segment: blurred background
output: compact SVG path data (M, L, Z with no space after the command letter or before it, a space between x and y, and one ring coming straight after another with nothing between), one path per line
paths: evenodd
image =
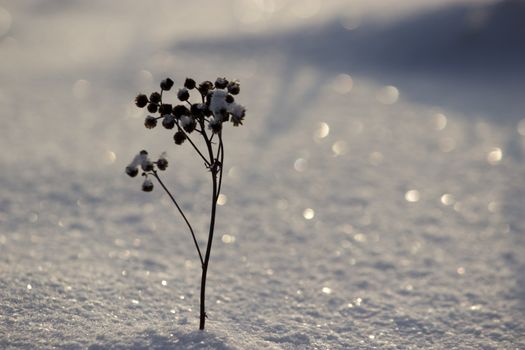
M226 129L226 176L210 290L219 348L260 348L259 340L287 348L344 346L347 342L394 348L419 334L410 344L428 348L438 338L453 347L466 340L475 348L485 345L503 349L523 345L525 285L523 250L525 180L525 1L516 0L395 0L322 0L132 1L0 0L0 165L0 271L6 305L34 313L35 305L28 293L38 291L49 307L36 325L5 308L4 344L54 332L57 338L89 346L105 329L114 330L116 316L135 320L135 324L119 324L119 334L97 342L121 344L152 326L157 337L143 335L145 346L169 344L171 328L160 322L168 319L182 326L195 321L191 309L197 301L195 276L198 272L189 238L180 233L168 200L158 190L147 196L140 192L140 180L127 178L122 170L139 150L147 148L153 156L167 150L170 163L167 180L183 198L199 232L206 229L209 185L197 158L185 148L175 148L168 130L143 128L144 112L132 103L136 94L156 91L161 80L170 76L179 88L188 76L200 82L222 76L242 82L238 101L249 109L244 127ZM254 336L235 341L219 337L229 329ZM84 328L85 317L99 321L77 339L68 332ZM68 311L79 301L95 311ZM203 340L182 334L182 343ZM246 295L258 298L255 307ZM69 330L56 325L69 323Z

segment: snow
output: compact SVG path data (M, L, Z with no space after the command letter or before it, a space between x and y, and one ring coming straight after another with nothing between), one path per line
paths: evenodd
M515 63L525 56L522 46L513 46L523 34L515 19L523 19L523 5L511 1L476 9L456 2L435 7L405 0L389 16L379 2L318 2L270 1L194 2L171 8L171 2L159 2L158 8L142 2L128 2L126 8L107 2L25 1L0 2L0 106L2 111L0 195L0 349L525 349L525 218L525 118L523 97L525 69ZM166 94L175 103L186 76L200 81L223 76L241 81L241 93L234 99L248 108L243 126L225 128L225 175L207 287L207 329L198 332L200 266L189 232L167 196L157 187L150 193L142 193L138 179L130 179L123 170L142 148L154 155L166 151L170 167L159 175L172 189L193 224L200 242L205 243L211 185L202 161L188 143L173 145L173 130L144 128L145 111L134 106L135 95L154 91L167 75L175 81L174 89ZM465 15L485 22L470 46L466 44L457 20ZM361 14L358 26L341 25L339 16L353 9ZM443 26L424 25L433 13ZM474 61L471 53L492 53ZM442 61L435 54L447 52Z

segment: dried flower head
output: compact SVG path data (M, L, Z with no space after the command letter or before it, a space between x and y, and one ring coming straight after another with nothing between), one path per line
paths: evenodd
M164 128L169 129L173 129L176 123L174 115L170 114L167 114L163 116L162 124Z
M188 100L190 96L189 92L187 88L182 88L178 90L177 96L180 101L186 101Z
M136 177L138 173L138 167L134 167L130 165L128 165L125 170L126 174L130 176L131 177Z
M151 104L148 104L147 110L151 113L156 113L158 109L158 105L154 103L149 103Z
M235 95L239 94L240 90L240 85L238 81L230 81L227 87L228 92L233 95Z
M162 90L169 91L174 84L174 81L172 79L168 78L165 79L160 82L160 87Z
M196 127L196 120L191 116L182 116L180 120L181 122L181 127L188 133L190 133L194 131Z
M184 115L189 115L190 113L190 111L186 106L182 105L178 105L173 108L173 113L175 117L176 118L178 119Z
M187 139L186 134L182 131L180 130L175 133L173 138L175 143L175 144L180 145Z
M146 128L150 129L154 128L157 124L157 119L155 117L148 115L145 119L145 120L144 124Z
M206 96L211 89L213 89L213 83L210 81L202 81L204 82L200 83L198 89L202 96Z
M158 110L161 115L169 114L172 113L173 108L171 104L161 104Z
M184 85L184 87L190 90L194 89L196 86L196 81L190 78L186 78Z
M142 190L145 192L151 192L153 190L154 186L152 182L149 178L146 177L142 185Z
M205 115L206 104L199 103L197 104L192 104L190 111L191 111L191 115L195 116L194 117L199 119L204 117Z
M245 107L239 104L233 103L232 103L229 108L229 112L231 115L231 120L234 126L238 127L236 126L242 125L242 122L244 119L246 111Z
M215 82L215 88L220 89L224 89L226 88L228 84L228 80L225 78L218 77Z
M213 133L219 133L222 129L222 120L219 118L214 118L210 120L209 125L209 129L212 130Z
M151 94L149 99L151 103L156 103L154 104L160 103L161 99L161 97L160 93L156 92L151 93Z
M135 99L135 103L137 107L142 108L146 106L148 102L148 99L146 95L144 94L138 94Z
M157 163L157 168L162 171L166 170L167 166L168 168L168 163L167 159L166 159L162 156L157 160L156 165Z

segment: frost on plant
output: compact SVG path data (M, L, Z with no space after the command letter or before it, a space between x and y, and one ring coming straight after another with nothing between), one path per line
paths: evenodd
M217 201L221 190L224 158L224 145L222 135L223 127L230 124L236 127L243 124L246 108L237 102L235 97L240 91L239 81L230 81L225 78L217 78L214 84L209 80L198 84L191 78L186 79L183 86L176 93L176 100L172 97L168 100L165 95L174 85L174 81L168 77L160 83L160 92L152 92L149 96L145 94L139 94L135 99L136 106L140 108L146 108L149 113L144 120L144 126L149 129L156 128L160 124L164 128L171 131L172 139L175 145L190 148L195 152L196 156L202 159L206 168L210 174L212 183L210 223L206 247L203 255L195 233L189 221L179 205L177 200L161 179L159 171L165 171L168 167L168 161L164 152L159 158L152 160L146 150L140 151L124 171L131 177L136 177L140 171L143 177L142 190L149 193L154 190L154 179L170 198L185 222L195 246L202 268L200 302L200 330L204 329L206 316L205 307L205 290L207 273L212 247L217 206ZM197 144L204 144L201 150ZM193 141L200 138L200 143ZM177 104L169 103L177 100ZM198 101L191 101L192 97Z

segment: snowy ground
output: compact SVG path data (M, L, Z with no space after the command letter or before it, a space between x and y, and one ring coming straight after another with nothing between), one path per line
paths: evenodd
M381 2L259 1L203 2L170 7L170 1L159 1L156 8L148 4L126 2L126 8L104 1L78 2L0 1L0 105L2 113L0 195L0 349L525 349L525 154L524 69L515 63L525 54L513 45L522 34L520 27L502 43L493 37L524 17L523 5L471 9L461 4L444 11L428 1L425 10L406 0L385 16ZM203 81L221 75L241 79L240 101L250 109L244 127L226 130L225 203L220 208L207 292L209 318L206 332L197 332L200 267L184 224L160 190L147 194L140 191L140 180L128 178L122 170L136 152L145 147L155 155L167 150L170 162L166 181L173 186L204 242L208 215L209 182L201 164L187 147L175 148L167 130L142 128L144 114L131 103L137 92L152 92L167 73L180 85L187 75ZM454 46L461 31L455 16L463 17L480 41ZM438 14L448 25L424 27L426 13ZM498 52L473 61L468 47L477 52ZM429 49L450 53L444 63ZM416 27L420 37L403 38ZM399 47L385 56L382 47Z

